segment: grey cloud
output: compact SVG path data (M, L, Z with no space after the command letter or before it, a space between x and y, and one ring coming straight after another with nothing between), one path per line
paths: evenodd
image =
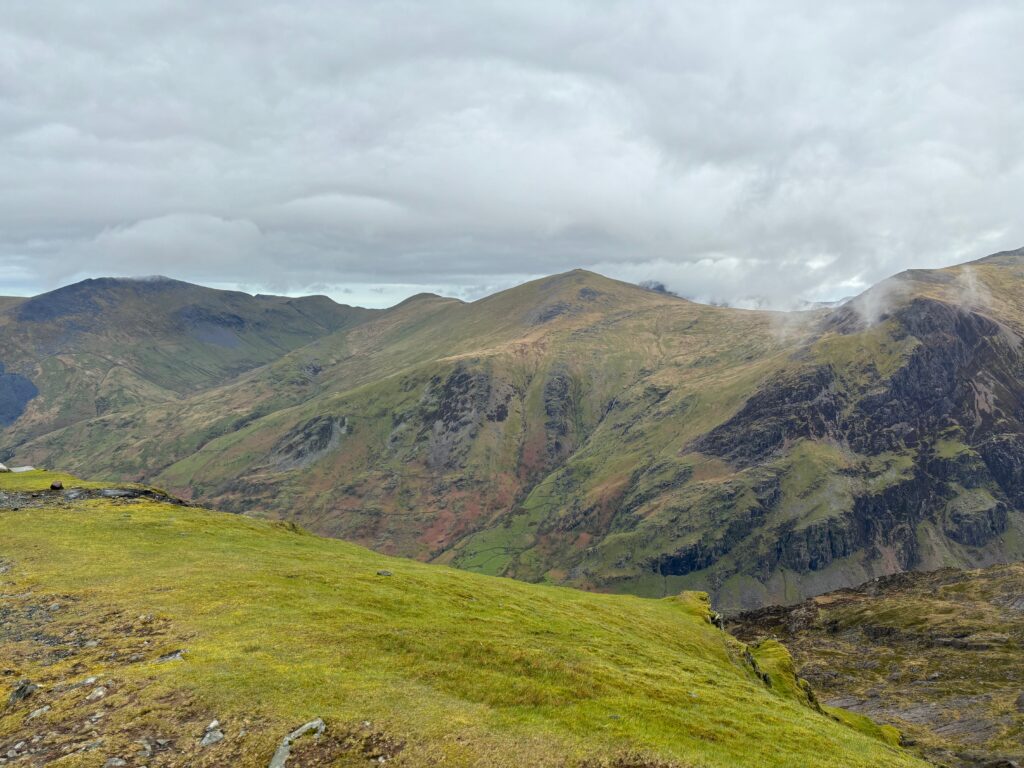
M634 281L659 280L682 295L749 306L846 296L902 268L953 263L1024 243L1018 196L1024 177L1024 9L1013 0L822 3L792 0L775 3L628 2L240 3L159 2L31 3L13 0L0 21L0 262L0 292L31 292L87 275L160 273L216 284L295 292L318 287L370 298L437 289L466 298L534 276L582 266Z

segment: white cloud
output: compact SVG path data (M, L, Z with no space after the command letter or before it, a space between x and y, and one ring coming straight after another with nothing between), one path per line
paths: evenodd
M403 4L398 2L216 3L105 0L91 5L11 1L0 21L0 165L8 182L0 186L0 292L35 292L80 275L169 273L179 278L281 291L340 285L368 297L438 289L465 297L531 276L583 266L628 279L658 279L681 294L748 305L841 297L904 268L947 264L1024 244L1018 197L1024 181L1024 9L1014 0L818 3L802 0L716 4L662 0Z

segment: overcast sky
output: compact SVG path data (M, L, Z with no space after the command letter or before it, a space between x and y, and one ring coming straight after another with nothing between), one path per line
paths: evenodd
M741 304L839 298L906 267L945 265L1024 245L1024 2L975 0L827 3L820 0L681 1L313 2L4 0L0 32L0 294L31 294L88 276L162 274L212 285L288 293L325 292L347 302L384 306L423 289L469 298L533 277L583 267L631 281L657 279L683 295Z

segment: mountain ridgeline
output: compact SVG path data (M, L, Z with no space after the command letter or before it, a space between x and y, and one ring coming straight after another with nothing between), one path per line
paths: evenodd
M0 301L0 415L4 420L0 458L157 485L222 509L287 520L382 551L520 579L652 596L702 588L726 611L789 603L886 574L945 566L975 567L1024 557L1024 249L946 269L905 271L840 307L786 314L707 306L581 271L547 277L471 303L422 294L384 312L341 307L323 298L248 297L169 281L88 281L33 299Z

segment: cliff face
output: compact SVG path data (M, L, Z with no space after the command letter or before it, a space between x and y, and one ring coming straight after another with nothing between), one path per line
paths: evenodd
M772 485L754 491L755 504L739 513L713 538L704 536L678 550L655 557L649 566L661 576L683 576L707 570L712 589L734 575L750 575L763 585L781 571L814 585L814 575L853 557L864 574L888 573L950 562L980 564L1018 556L1022 492L1024 376L1020 337L1010 328L981 313L931 298L915 298L884 319L888 342L909 350L889 377L879 376L866 359L856 365L871 372L869 378L853 378L840 361L824 362L820 341L794 357L810 357L806 363L767 379L734 416L692 443L693 450L724 460L742 475L755 476L798 443L826 446L852 457L852 462L834 471L852 480L845 499L831 498L823 519L802 520L785 514L795 500ZM851 320L852 308L828 318L826 328L839 328L847 338L872 331ZM763 601L755 592L746 599L721 601L726 608ZM873 478L874 468L898 463L900 471L885 470ZM729 553L733 562L725 569L720 564ZM786 601L793 592L769 596ZM788 518L771 527L772 516ZM791 466L777 478L801 469Z
M730 417L680 447L675 475L643 488L644 472L630 478L617 514L602 529L597 505L587 508L571 491L576 531L600 542L581 552L559 549L572 563L571 577L607 588L658 594L686 585L707 588L725 611L772 602L787 602L883 574L949 564L982 565L1024 557L1021 484L1024 442L1024 363L1021 352L1020 253L972 266L972 282L980 275L992 286L978 303L963 301L963 274L917 273L902 278L888 308L868 318L858 301L827 315L781 367L768 372Z

